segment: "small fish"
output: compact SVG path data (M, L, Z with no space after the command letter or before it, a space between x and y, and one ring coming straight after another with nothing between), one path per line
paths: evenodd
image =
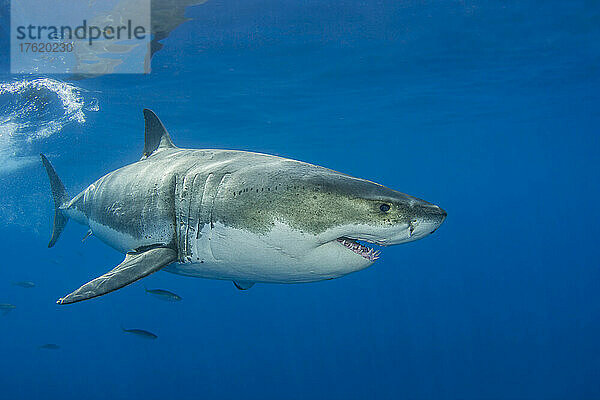
M0 310L2 313L2 315L6 315L7 314L12 310L16 308L16 306L11 304L5 303L0 303Z
M146 293L148 293L159 299L166 301L173 302L181 301L182 299L180 296L167 290L159 289L149 289L145 288Z
M121 328L123 332L129 333L138 336L142 338L147 339L153 340L158 338L158 336L151 332L141 329L129 329Z
M88 230L88 231L81 241L82 241L82 243L93 234L92 231L93 230Z
M32 288L36 286L37 285L33 282L29 281L21 281L19 282L15 282L14 284L15 286L19 286L23 288Z
M52 350L56 350L60 349L60 346L56 344L48 343L40 346L38 346L38 349Z

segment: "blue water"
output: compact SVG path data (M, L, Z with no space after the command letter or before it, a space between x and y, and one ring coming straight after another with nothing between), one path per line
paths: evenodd
M154 58L150 75L111 75L75 81L66 76L11 76L4 58L0 85L28 84L15 93L0 93L0 303L14 303L18 308L0 318L0 386L5 399L430 399L600 399L600 266L598 261L599 209L600 4L593 1L439 1L212 0L186 9L190 20L172 32ZM143 107L152 108L164 122L178 147L227 148L264 152L306 161L372 180L435 203L448 210L448 219L435 234L416 242L384 249L382 259L369 269L333 281L294 285L258 285L242 293L229 282L186 278L162 272L99 299L68 306L56 306L53 301L118 264L123 256L94 238L81 242L86 229L71 222L55 248L47 249L53 209L48 183L36 153L48 153L70 194L75 194L105 173L138 159L143 149ZM143 285L168 289L184 297L180 303L162 302L145 294ZM155 342L124 334L120 327L148 329L159 336ZM2 55L7 55L7 13L3 13ZM12 285L18 281L34 281L37 287L28 289ZM37 349L46 342L60 345L59 350Z

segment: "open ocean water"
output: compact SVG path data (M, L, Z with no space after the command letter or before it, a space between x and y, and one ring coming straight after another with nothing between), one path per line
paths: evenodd
M9 75L8 4L2 4L0 100L0 302L17 306L0 317L0 398L11 399L600 399L600 265L599 261L600 5L597 1L439 1L211 0L186 8L187 22L173 30L153 59L149 75L110 75L74 81L67 75ZM422 240L384 249L381 259L370 268L336 280L298 285L259 284L247 291L237 291L230 282L187 278L162 272L99 299L68 306L56 306L55 300L120 263L123 256L93 237L81 243L86 229L72 221L54 248L48 249L53 209L49 185L37 153L46 153L72 196L106 173L139 159L143 148L143 107L155 110L179 147L240 149L274 154L332 168L437 203L449 213L440 230ZM144 287L169 289L184 298L179 302L164 302L145 293ZM159 336L153 341L124 333L121 327L145 329ZM31 281L36 287L14 285Z

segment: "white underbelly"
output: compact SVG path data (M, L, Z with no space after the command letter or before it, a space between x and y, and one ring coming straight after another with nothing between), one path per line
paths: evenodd
M211 279L252 282L273 283L305 283L337 278L346 274L329 274L323 275L306 270L288 269L287 271L280 268L258 267L245 267L238 265L233 265L226 263L205 263L200 264L196 263L174 263L163 269L165 271L184 276Z
M216 222L211 229L207 223L200 232L199 239L193 243L191 256L189 262L173 264L164 269L170 272L182 275L212 279L275 283L291 283L312 282L336 278L366 267L362 260L358 261L335 243L321 246L321 251L332 251L326 247L332 245L334 251L340 251L340 258L349 257L348 262L343 263L343 267L336 267L322 262L318 252L314 250L314 243L310 243L301 232L290 229L286 225L278 224L268 234L257 234L244 230L225 226Z

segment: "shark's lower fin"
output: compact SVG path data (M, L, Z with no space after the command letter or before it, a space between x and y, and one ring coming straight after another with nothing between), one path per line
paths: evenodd
M237 289L242 290L247 290L251 288L254 284L254 282L244 281L233 281L233 282Z
M97 297L119 289L155 272L177 260L177 255L176 251L170 248L162 247L156 247L144 251L127 254L123 262L109 272L85 284L75 291L57 301L58 304L69 304Z
M63 184L48 160L43 154L40 154L44 166L48 175L54 200L55 211L52 235L48 247L53 247L68 222L68 218L60 208L67 205L70 199Z

